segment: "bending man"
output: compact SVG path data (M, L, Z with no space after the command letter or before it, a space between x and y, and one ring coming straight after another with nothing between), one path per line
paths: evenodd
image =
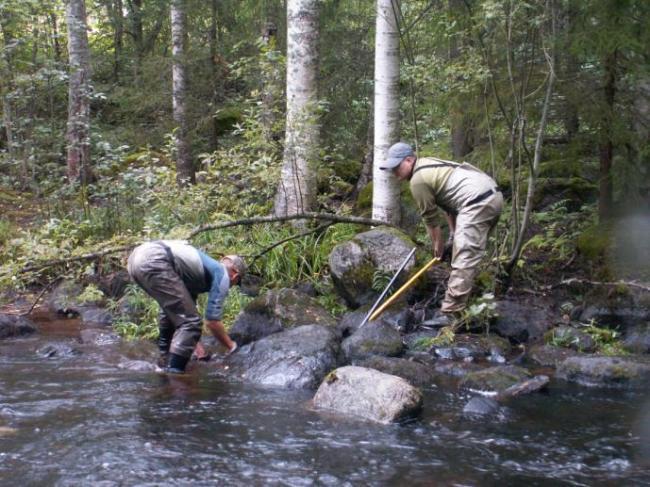
M432 243L434 257L442 257L445 245L440 226L436 222L435 214L438 206L445 211L449 228L449 236L453 239L451 272L445 297L441 306L442 313L451 313L463 310L466 306L481 259L484 257L489 231L496 225L502 209L503 197L494 180L486 174L468 163L459 163L433 158L417 158L411 146L401 141L390 147L387 159L380 168L384 170L391 170L399 180L409 180L411 191L425 223Z
M196 300L199 293L209 292L205 315L206 325L215 337L231 352L238 346L228 335L221 320L223 304L231 286L239 283L246 270L245 264L242 258L236 255L228 255L217 261L184 241L160 240L145 243L135 248L128 260L128 273L141 288L157 301L161 309L159 320L159 348L163 365L168 360L166 372L182 374L202 334L202 321L197 310Z

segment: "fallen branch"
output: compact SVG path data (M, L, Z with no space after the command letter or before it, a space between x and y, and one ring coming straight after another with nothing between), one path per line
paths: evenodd
M190 240L199 234L204 232L228 227L252 225L263 223L282 222L304 219L307 220L321 220L328 221L330 225L334 223L351 223L372 226L378 226L382 225L395 226L381 221L362 217L310 212L295 215L281 216L273 216L253 217L207 225L192 230L186 240ZM70 257L47 261L35 264L28 265L18 272L23 273L41 270L49 267L90 260L95 260L108 255L131 250L142 242L137 242L130 245L115 248L111 248L96 252ZM294 237L297 238L304 235L298 235Z
M643 285L633 281L625 281L621 280L614 282L591 281L591 280L576 278L568 278L570 279L565 279L556 284L551 285L542 287L542 289L549 290L558 287L563 286L567 286L575 284L583 284L603 286L625 286L634 288L642 290L650 293L650 286Z
M274 216L252 217L244 219L207 225L197 228L190 233L188 239L192 239L199 234L208 231L236 226L249 225L264 223L283 222L297 220L323 220L338 223L351 223L372 226L378 226L382 225L389 226L396 226L385 222L362 217L341 215L325 213L306 212L301 214L282 216Z

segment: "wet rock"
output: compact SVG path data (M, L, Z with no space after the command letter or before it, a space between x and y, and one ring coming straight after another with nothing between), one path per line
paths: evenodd
M74 281L68 280L63 280L51 292L47 301L49 309L54 313L65 315L78 315L81 308L91 303L82 302L77 298L83 293L83 287Z
M393 228L381 227L357 235L351 240L338 245L334 248L329 257L329 266L334 284L339 293L351 307L355 308L373 301L379 295L372 287L375 271L379 270L391 275L395 273L400 264L415 245L407 235ZM404 281L405 277L414 266L415 262L414 256L402 273L402 277L396 285Z
M286 289L272 290L250 302L238 316L229 333L238 344L246 344L286 329L309 324L316 324L334 328L337 323L325 308L313 298L293 289Z
M584 332L570 326L560 326L551 330L545 334L545 340L547 343L551 343L578 351L588 353L592 353L596 351L597 345L591 336Z
M395 356L400 354L404 348L400 334L391 326L380 320L368 323L342 342L342 348L348 361L359 360L372 355Z
M527 356L535 364L545 367L556 367L567 358L580 355L579 353L570 349L558 347L550 345L534 345L528 352Z
M81 343L88 345L103 346L116 344L120 342L121 338L116 334L111 331L98 329L85 329L80 331L80 339Z
M414 330L418 323L418 317L410 307L403 307L401 308L392 308L383 312L380 317L382 321L390 325L401 333L408 333Z
M80 355L82 352L68 344L64 343L50 343L41 347L36 350L36 354L42 357L47 358L68 358Z
M138 372L153 372L158 370L158 367L154 363L142 360L126 360L118 363L117 367L121 369Z
M498 398L500 400L504 400L539 391L547 387L550 381L549 377L545 375L538 375L530 379L522 381L511 386L499 393Z
M356 365L377 370L392 375L400 377L406 380L410 383L418 387L429 387L433 385L436 375L434 369L431 367L415 361L401 358L378 356L375 355L354 363Z
M467 416L485 416L496 415L500 409L499 403L493 398L481 396L476 396L469 400L465 405L463 409L463 414Z
M318 389L313 401L315 408L330 410L346 415L386 424L401 421L412 417L418 414L422 408L423 399L420 391L401 378L363 367L347 366L335 370L327 375Z
M440 360L435 363L435 371L440 374L446 375L452 377L461 378L475 372L483 369L480 365L470 362L461 362L445 360Z
M545 332L551 328L552 324L558 321L556 314L550 311L552 303L544 301L535 302L529 300L522 302L511 300L498 301L496 310L498 314L494 324L491 326L491 330L515 343L524 343L538 340L542 338Z
M530 373L525 369L511 365L505 366L498 366L485 369L467 374L461 381L461 386L475 390L500 392L530 377Z
M623 341L623 345L625 349L631 352L641 354L646 354L650 353L650 323L643 326L634 327L626 332Z
M225 359L224 364L230 368L234 374L248 381L262 385L293 389L303 389L316 388L324 376L337 365L340 352L337 333L332 328L318 325L304 325L268 336L242 347L236 352Z
M32 321L24 317L7 314L0 314L0 339L23 336L31 334L35 332L36 328Z
M588 386L633 386L647 384L650 380L650 361L639 357L624 357L586 356L582 357L570 357L563 361L557 368L557 376L571 382L576 382Z
M337 326L341 336L345 338L356 332L363 321L371 306L364 306L354 311L345 313L342 317Z
M91 306L92 307L83 307L79 309L79 314L84 325L96 325L109 326L113 323L114 319L112 314L105 309Z
M431 341L440 334L438 329L427 329L423 328L408 334L403 337L403 340L407 348L414 351L429 351L432 346Z
M650 309L642 306L627 306L589 305L582 310L579 319L582 322L587 323L593 321L600 326L611 328L627 328L647 324L650 320Z

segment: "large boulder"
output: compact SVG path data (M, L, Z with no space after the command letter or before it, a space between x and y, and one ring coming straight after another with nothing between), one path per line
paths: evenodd
M36 328L30 320L22 316L19 316L7 314L0 314L0 339L4 339L13 337L24 336L35 332Z
M362 367L374 369L388 374L400 377L406 380L410 383L418 387L431 387L434 383L436 374L433 368L417 361L401 358L373 355L354 364Z
M559 365L557 371L557 376L571 382L576 382L588 386L631 386L644 385L650 383L650 361L632 357L581 356L568 358Z
M549 345L534 345L527 353L527 357L535 364L544 367L556 367L565 360L570 357L581 355L580 353L570 349Z
M402 378L380 372L376 370L354 366L347 366L335 370L328 374L320 386L313 400L315 408L330 410L342 414L386 424L401 421L412 417L418 414L422 408L422 393Z
M334 284L338 291L350 306L355 308L373 301L378 294L373 288L373 278L377 270L392 275L415 245L407 235L393 228L381 227L356 235L353 239L338 245L334 248L329 257L329 265ZM415 265L415 258L412 257L401 275L403 279Z
M271 335L239 348L236 352L225 359L224 364L230 368L234 375L256 384L293 389L305 389L316 388L324 376L337 366L340 350L337 334L333 328L317 325L303 325Z
M623 345L625 349L633 353L646 354L650 353L650 324L646 324L626 330L623 340Z
M99 325L108 326L112 324L114 319L111 313L103 308L104 300L102 292L96 297L89 298L84 292L83 286L71 280L64 280L57 285L51 293L48 299L48 307L53 313L71 316L80 316L83 324L88 325Z
M505 300L497 302L496 311L498 315L495 322L491 327L491 330L515 343L525 343L539 340L558 320L559 316L551 311L551 303L543 301L538 302L528 301L522 302L514 300Z
M247 305L237 317L235 322L229 332L230 336L240 345L246 344L286 329L309 324L315 324L334 328L337 324L336 319L314 298L293 289L284 288L277 290L272 290L263 295L256 298Z
M614 304L590 305L581 310L579 321L586 323L593 322L603 327L624 329L630 327L646 324L650 322L650 309L643 306L636 306L632 303L627 303L623 304Z
M592 353L596 351L597 345L593 338L589 334L570 326L563 325L549 331L545 335L546 342L565 347L578 351L588 353Z
M462 379L460 385L469 389L493 392L501 392L518 383L530 378L530 374L526 369L516 366L510 365L487 368L479 371L469 373Z
M342 346L343 350L348 361L359 360L373 355L396 356L403 352L404 346L401 336L392 326L380 320L369 322L343 341Z

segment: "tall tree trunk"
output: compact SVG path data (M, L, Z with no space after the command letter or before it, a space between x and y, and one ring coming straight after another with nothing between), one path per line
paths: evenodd
M142 0L127 0L128 3L129 15L128 15L130 27L129 32L132 36L135 48L135 62L133 63L134 77L138 83L140 80L141 67L144 56L144 34L142 8Z
M450 111L451 131L451 141L452 155L455 160L461 160L474 149L469 138L472 131L470 117L466 114L467 110L463 105L466 101L467 94L464 94L460 96L452 97ZM459 34L450 36L449 55L449 60L453 63L461 56L462 38ZM448 7L451 18L459 18L464 9L464 0L449 0Z
M277 104L281 94L280 82L281 78L280 68L278 60L280 55L277 49L277 26L272 22L266 22L262 32L262 40L263 44L262 55L264 57L262 63L262 105L261 122L263 135L266 141L276 141L281 137L276 128L278 116Z
M217 108L220 81L219 83L219 68L217 60L218 19L218 0L211 0L211 21L209 35L210 59L212 91L211 109L214 114ZM218 130L219 132L218 121L215 116L212 119L212 128L210 134L211 148L216 151L219 140Z
M386 161L388 148L398 140L400 127L399 90L399 34L396 14L399 10L398 0L377 0L375 55L374 123L373 213L371 218L395 224L400 222L400 184L390 171L381 170L380 166Z
M284 158L279 186L276 194L274 211L277 216L290 215L313 210L316 200L315 167L318 154L319 132L319 123L317 109L318 40L319 36L318 28L319 0L289 0L287 6L287 107Z
M599 200L598 204L599 214L599 220L602 222L610 218L612 214L613 198L613 190L611 169L613 158L613 129L614 105L616 90L616 75L617 51L615 50L604 57L603 61L604 75L604 99L605 105L600 137L601 137L599 150L600 154L599 189Z
M48 20L52 33L51 35L53 42L54 55L56 63L60 63L62 58L62 51L59 39L58 23L57 14L53 12L49 14Z
M81 178L82 183L86 182L90 174L90 142L89 138L90 126L90 56L88 43L85 4L85 0L68 0L66 7L66 21L68 30L69 74L69 86L68 115L66 139L67 145L67 173L69 182L73 182Z
M0 26L2 29L2 35L3 45L0 51L0 60L1 64L0 75L0 94L2 97L2 106L3 114L2 121L3 125L7 151L10 160L14 161L16 158L13 123L13 107L10 94L13 89L13 70L12 53L16 42L11 32L9 15L5 12L0 15Z
M186 26L185 0L171 0L171 24L173 65L172 66L172 84L173 118L176 126L174 134L176 153L177 182L180 186L195 182L195 173L192 163L188 138L188 130L186 108L187 79L186 74L186 43L187 39Z
M112 19L114 32L113 33L113 45L114 49L113 64L113 78L116 83L119 83L123 46L124 27L123 4L122 0L108 0L109 14Z

